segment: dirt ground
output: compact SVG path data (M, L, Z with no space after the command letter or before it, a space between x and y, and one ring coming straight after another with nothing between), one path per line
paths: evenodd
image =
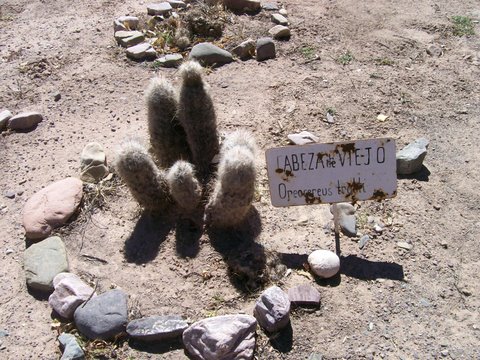
M342 238L342 268L340 277L330 281L313 280L301 267L306 255L319 248L335 249L328 205L282 208L270 206L264 156L259 157L258 198L254 205L258 213L257 233L238 233L237 242L248 236L269 251L279 253L293 272L277 282L284 289L307 282L322 293L322 305L317 311L296 310L291 313L291 332L271 339L258 330L256 359L308 359L311 354L322 354L325 359L480 359L479 204L480 163L478 140L480 129L480 26L474 21L476 36L456 36L452 16L460 15L480 20L480 4L475 0L401 1L330 1L290 0L281 2L289 12L291 40L277 43L277 59L259 63L253 60L228 64L212 71L207 76L216 107L220 132L246 127L254 133L261 150L286 145L286 134L306 129L320 136L322 142L383 137L396 138L398 149L421 136L431 141L423 172L417 176L398 180L398 197L381 203L359 202L357 216L360 233L372 235L372 240L360 251L357 239ZM51 182L79 174L79 155L87 142L96 141L104 145L109 161L114 158L115 146L127 135L147 136L144 88L156 72L177 82L176 69L154 69L147 63L130 62L114 41L112 22L117 16L146 14L145 3L133 1L4 0L0 4L0 107L15 113L36 109L46 117L31 133L3 132L0 136L0 221L1 237L0 328L10 335L0 338L2 359L59 359L57 328L47 301L27 292L23 267L23 254L26 244L20 216L26 199ZM124 186L114 182L103 208L88 208L59 232L66 244L72 271L91 283L97 282L99 293L116 286L130 294L131 316L181 314L192 322L208 316L243 312L250 314L261 289L249 291L228 271L221 248L212 247L211 235L193 232L181 224L160 223L142 213ZM182 359L186 357L180 344L147 348L121 341L118 345L89 344L89 358L144 359ZM266 12L251 16L232 16L231 32L242 28L242 36L263 37L271 26ZM376 217L386 225L382 234L375 234L368 217ZM429 55L426 50L432 43L443 50L441 56ZM335 112L335 124L324 122L327 109ZM396 246L400 240L414 245L410 252ZM13 200L3 196L8 190L20 193ZM376 120L379 113L390 116L384 123ZM62 94L60 101L53 101L56 93Z

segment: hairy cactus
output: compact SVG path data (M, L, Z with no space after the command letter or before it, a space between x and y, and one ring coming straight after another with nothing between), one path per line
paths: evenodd
M202 195L202 189L200 184L195 177L193 165L185 161L177 161L169 170L166 177L170 192L172 197L181 209L188 211L192 211L199 205Z
M161 167L168 167L178 160L189 160L191 155L187 141L185 131L179 122L177 117L178 103L175 92L171 84L167 80L159 78L153 78L146 91L146 95L148 114L148 127L152 149Z
M254 156L255 145L248 133L244 132L240 133L236 132L226 139L222 148L216 183L205 210L205 222L207 226L222 228L234 227L243 221L247 215L249 211L254 197L256 172Z
M120 176L127 185L135 199L147 210L154 211L164 211L173 204L169 196L168 187L164 172L159 170L146 150L137 140L130 139L123 142L118 149L115 161L115 166Z
M202 179L206 177L210 168L213 157L218 153L219 147L219 142L216 125L216 118L213 103L206 85L203 81L202 76L202 68L197 62L189 61L180 66L180 72L182 79L182 83L180 91L179 100L178 118L186 133L187 139L192 155L192 161Z

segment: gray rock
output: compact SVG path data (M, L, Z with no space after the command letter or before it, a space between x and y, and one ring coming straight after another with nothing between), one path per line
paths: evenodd
M410 244L406 242L397 242L397 246L401 248L406 250L410 250L413 249L413 245Z
M186 3L184 1L178 0L168 0L168 2L171 6L171 7L176 9L181 8L186 8Z
M258 11L261 7L261 2L258 0L223 0L223 3L225 7L231 10L238 11Z
M85 358L85 355L82 349L78 343L76 338L74 335L67 333L62 333L58 338L59 341L63 350L63 354L60 360L80 360Z
M123 38L121 38L117 40L118 42L121 46L126 48L134 46L143 42L144 42L145 38L143 34L141 32L137 31L133 31L134 34L131 36Z
M78 276L69 273L59 273L53 280L53 285L55 290L50 296L48 301L50 306L61 316L66 319L72 319L76 308L91 297L96 296L93 289L82 281ZM68 276L64 275L68 274Z
M122 31L126 31L129 29L126 26L117 20L114 20L113 24L114 28L114 32Z
M299 306L314 306L318 307L320 304L321 296L318 290L307 284L304 284L288 289L288 296L292 304Z
M108 340L125 331L127 322L127 294L118 289L114 289L93 298L77 308L74 314L75 323L79 331L90 339L97 339Z
M342 233L349 237L355 237L357 233L356 225L355 210L354 206L348 203L340 203L336 204L338 211L338 217L339 223ZM330 210L333 215L333 205Z
M255 52L255 41L251 39L249 39L236 46L232 51L232 53L242 60L246 60L251 58L254 56Z
M435 44L430 44L426 49L427 54L434 57L439 57L443 55L443 51L441 47Z
M275 3L266 3L262 4L262 9L269 11L277 11L279 10L279 6Z
M148 15L165 15L171 12L172 11L172 7L170 3L168 2L160 2L162 3L148 4L147 7L147 11Z
M272 286L264 291L256 302L254 310L254 315L260 325L268 332L276 332L287 326L290 320L289 316L290 306L290 301L288 296L282 289L277 286Z
M247 360L253 358L255 346L255 334L257 323L256 319L252 316L246 315L225 315L208 318L198 321L185 330L182 337L184 345L189 354L195 358L200 360L243 359Z
M409 144L396 154L397 170L397 174L403 175L407 175L415 173L419 171L422 167L424 159L427 153L427 149L429 144L428 140L424 138L420 138Z
M302 132L295 134L291 134L287 135L287 137L293 144L298 145L304 145L312 143L316 143L319 142L319 138L313 134L307 131L302 131Z
M133 36L144 35L139 31L131 31L119 30L121 31L116 31L114 34L114 36L117 42L120 43L120 40L128 38Z
M54 101L57 102L61 99L61 93L59 92L55 92L53 95Z
M312 272L318 276L322 278L328 278L332 277L337 274L340 269L340 260L338 256L334 253L328 250L317 250L308 255L308 263Z
M131 30L135 30L138 26L139 22L139 18L134 16L122 16L118 18L115 21L121 24L127 29Z
M127 57L128 57L134 60L143 60L154 59L158 56L154 48L148 43L140 43L140 44L127 48L126 53Z
M362 249L364 248L370 239L371 238L367 235L365 235L361 237L359 241L359 248Z
M272 59L276 57L275 45L272 38L266 37L257 40L256 45L256 57L257 61L263 61L268 59Z
M272 14L271 17L272 22L273 22L280 25L287 26L288 24L288 19L283 16L283 15L276 13L274 14Z
M16 195L15 191L10 190L6 190L4 193L4 195L5 197L10 199L14 199Z
M279 10L279 14L285 17L288 16L288 11L284 8L283 8Z
M81 156L81 180L89 182L96 182L104 178L109 172L108 168L106 165L106 156L103 148L101 144L93 142L86 145L82 151Z
M4 337L9 336L9 335L8 331L0 329L0 337Z
M34 127L43 120L43 116L37 112L26 112L15 115L8 120L8 127L13 130L28 130Z
M214 45L210 43L199 43L193 47L189 55L189 60L196 60L205 66L220 66L229 63L233 61L233 57L229 52Z
M0 131L4 130L7 126L8 122L8 120L12 118L13 115L12 114L9 110L4 110L0 112Z
M56 275L60 273L69 271L69 266L65 246L62 240L58 236L53 236L31 246L24 251L24 266L26 277L26 283L30 288L46 292L54 290L53 280Z
M323 360L323 355L318 353L313 353L309 356L308 360Z
M168 340L181 337L185 329L188 329L188 324L181 316L175 315L170 315L168 316L154 316L133 320L127 324L126 331L130 337L138 340L147 342Z
M269 34L275 39L281 40L282 39L289 39L291 35L290 30L288 27L281 25L277 25L275 26L269 30Z
M161 57L156 60L155 60L154 64L157 64L163 67L170 68L174 67L178 67L182 62L184 57L180 54L168 54L166 55Z

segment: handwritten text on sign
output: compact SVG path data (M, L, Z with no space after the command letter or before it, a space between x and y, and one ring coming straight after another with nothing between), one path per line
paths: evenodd
M354 202L360 200L379 200L395 196L397 187L396 166L396 154L395 141L391 139L371 139L346 142L323 144L316 144L301 146L291 146L266 150L266 158L272 204L278 207L285 206L345 202Z

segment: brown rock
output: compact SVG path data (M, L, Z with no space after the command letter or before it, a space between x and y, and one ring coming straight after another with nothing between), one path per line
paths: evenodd
M318 290L307 284L303 284L292 288L288 289L288 296L291 303L300 306L320 306L320 294Z

